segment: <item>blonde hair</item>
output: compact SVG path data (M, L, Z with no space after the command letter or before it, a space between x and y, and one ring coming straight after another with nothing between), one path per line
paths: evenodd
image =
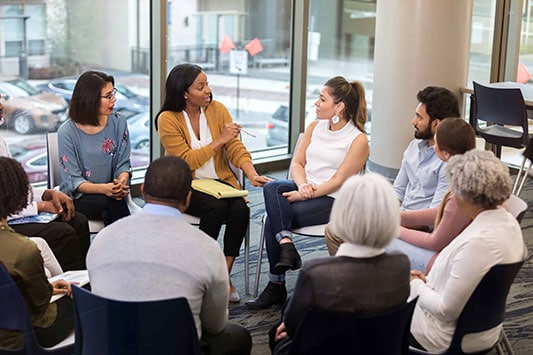
M345 242L378 248L385 248L399 233L400 213L397 197L390 183L383 176L373 173L368 173L364 175L356 175L348 178L339 190L339 196L334 202L330 218L330 228L333 233Z

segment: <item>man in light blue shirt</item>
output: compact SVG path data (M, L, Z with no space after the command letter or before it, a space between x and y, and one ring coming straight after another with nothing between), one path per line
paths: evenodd
M419 103L416 108L412 123L415 129L414 133L415 139L411 141L404 153L400 169L394 183L394 188L400 201L402 210L413 210L437 207L448 190L448 185L445 178L445 163L436 156L434 149L434 134L440 121L446 118L460 116L457 97L447 89L440 87L427 87L417 93L417 99Z

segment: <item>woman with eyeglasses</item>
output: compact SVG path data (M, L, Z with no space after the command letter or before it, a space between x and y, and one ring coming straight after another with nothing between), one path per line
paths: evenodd
M73 198L76 210L84 214L90 219L102 220L107 225L130 214L125 198L129 192L129 181L131 176L130 149L129 135L126 120L113 113L114 106L116 102L113 76L97 71L87 71L80 76L76 83L71 99L69 111L69 118L58 130L59 155L61 170L61 181L60 189Z

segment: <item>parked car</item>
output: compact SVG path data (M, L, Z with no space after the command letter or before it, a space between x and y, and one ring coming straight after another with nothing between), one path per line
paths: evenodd
M30 183L41 182L46 182L48 178L48 162L46 148L46 143L43 135L43 139L28 139L14 143L9 145L10 152L13 158L20 162L27 174ZM148 166L150 157L149 152L138 150L132 150L130 157L132 167L135 168Z
M130 139L130 142L132 150L140 150L149 153L150 143L150 116L149 111L143 111L132 116L128 118L128 121L127 121Z
M266 137L266 145L269 146L287 145L288 139L289 108L288 106L284 105L280 105L276 111L272 114L271 118L267 121L266 126L267 130ZM316 117L314 113L310 114L310 113L306 111L305 126L306 128Z
M62 122L66 120L67 103L61 96L48 92L42 92L23 79L15 78L15 79L0 81L0 93L5 95L6 99L3 104L4 108L5 127L15 130L18 134L28 134L37 130L55 131Z
M149 98L145 96L139 95L131 90L125 85L115 82L115 87L117 90L116 96L117 100L115 107L130 107L143 110L148 109L149 103ZM45 84L38 85L40 89L52 92L63 97L69 103L77 80L78 79L69 77L67 78L62 78L54 79Z

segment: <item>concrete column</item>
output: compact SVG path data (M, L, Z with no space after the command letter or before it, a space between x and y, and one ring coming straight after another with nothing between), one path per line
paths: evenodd
M377 2L374 79L372 106L371 150L368 169L379 173L390 178L394 178L401 164L403 152L415 134L411 122L417 104L416 95L419 90L427 86L441 86L449 89L460 97L459 89L467 84L467 80L470 46L472 0L388 0Z

